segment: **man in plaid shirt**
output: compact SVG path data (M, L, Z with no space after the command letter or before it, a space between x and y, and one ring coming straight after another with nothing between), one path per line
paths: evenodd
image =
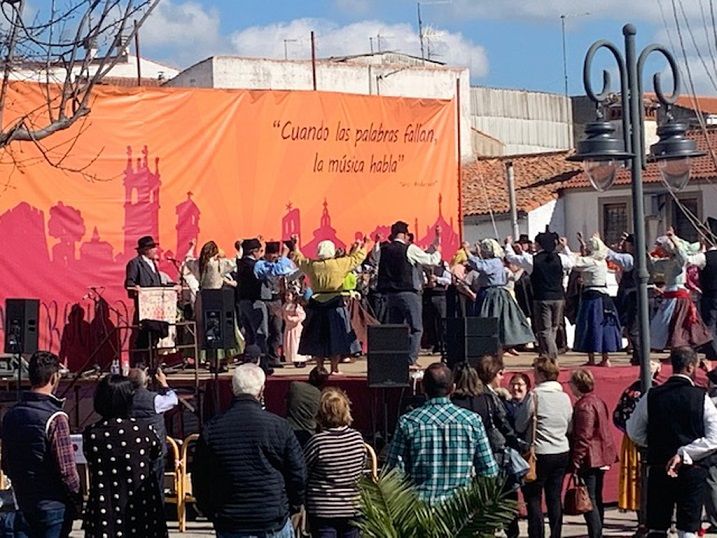
M429 400L422 406L408 413L400 418L388 455L387 468L400 467L415 485L420 498L432 504L438 503L448 498L458 488L469 485L474 476L497 476L498 470L482 421L478 414L452 404L449 397L453 389L453 378L451 370L443 363L433 363L424 371L423 386Z

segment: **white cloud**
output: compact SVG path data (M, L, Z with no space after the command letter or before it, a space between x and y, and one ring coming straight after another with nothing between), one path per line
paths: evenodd
M342 12L354 15L366 15L373 7L375 3L371 0L334 0L334 5Z
M420 56L420 44L417 31L408 23L389 24L369 20L356 22L341 26L324 19L304 19L247 28L232 34L231 41L237 54L255 57L284 58L284 40L296 40L287 43L288 58L303 59L310 57L310 32L314 29L317 45L317 56L322 57L367 53L373 45L374 50L391 50ZM431 58L453 65L470 67L473 77L484 76L488 70L488 62L485 49L459 33L433 29L429 35Z
M445 12L459 18L510 19L556 20L562 15L569 17L586 13L599 18L614 18L622 21L627 20L631 17L638 17L643 20L648 19L655 20L659 19L659 12L657 12L655 0L601 0L597 3L593 0L544 0L531 1L523 0L502 0L498 2L494 0L453 0L450 5L444 6ZM700 0L684 0L686 9L691 9L686 4L696 3Z
M171 49L173 59L182 65L186 65L209 56L224 53L230 48L228 42L220 31L220 13L215 9L204 9L201 4L191 0L180 2L173 0L162 0L147 20L141 31L141 43L143 47Z

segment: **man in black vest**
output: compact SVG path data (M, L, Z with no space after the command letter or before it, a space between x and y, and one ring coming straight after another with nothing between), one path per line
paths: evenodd
M429 344L433 346L432 353L442 353L444 348L444 325L443 321L447 316L447 303L446 296L448 287L452 284L452 276L443 263L437 266L424 268L425 282L423 292L423 303L425 322L428 331L427 335L430 339Z
M690 262L699 268L701 296L700 303L700 309L703 321L710 330L713 336L712 342L705 346L706 359L713 361L717 359L717 246L717 220L709 216L704 226L710 231L707 239L705 252L690 257Z
M671 524L673 509L677 506L677 533L684 536L695 536L700 527L707 472L701 461L717 449L717 410L705 391L695 386L694 379L698 366L698 358L696 352L686 347L672 349L670 357L674 374L663 384L653 388L641 398L627 422L627 434L634 443L642 447L646 447L648 471L647 510L647 525L651 536L666 536Z
M514 249L511 237L506 238L505 244L506 260L529 273L533 297L532 311L536 337L540 355L555 359L558 355L557 334L564 317L565 301L565 291L563 285L564 276L573 266L571 254L565 239L561 239L556 233L547 231L537 235L535 239L536 254L523 252L517 253ZM560 246L560 253L556 250Z
M16 532L33 537L67 537L70 533L74 517L79 514L77 507L81 506L80 481L75 462L75 455L71 440L68 416L62 410L64 402L53 395L60 381L60 364L57 355L39 350L30 359L28 368L31 390L23 394L22 400L5 414L2 425L2 469L11 480L20 512L16 515Z
M272 300L271 290L268 283L269 278L288 274L294 269L292 263L286 256L288 249L284 246L284 253L274 261L263 259L264 247L258 238L242 240L243 257L237 262L235 297L236 308L247 346L254 345L258 346L262 354L261 365L267 374L273 372L272 367L283 367L278 361L271 363L267 361L268 353L269 319L268 303Z
M137 419L153 426L162 444L162 457L155 462L154 470L162 497L164 497L164 457L167 451L164 413L178 405L178 398L174 390L170 389L165 375L162 370L158 368L155 376L158 386L158 392L148 390L148 380L144 369L134 368L129 371L129 377L135 389L131 417Z
M624 234L621 243L621 252L616 252L611 249L608 250L607 260L616 264L620 267L622 272L618 285L618 290L615 303L620 316L620 322L625 329L632 348L632 357L630 362L633 366L641 363L642 354L639 335L639 322L637 312L638 305L637 296L638 281L636 271L634 267L634 238L632 234Z
M411 364L415 364L417 360L423 331L421 289L416 277L417 267L439 265L441 261L440 246L440 230L436 229L436 238L430 254L408 240L408 224L402 221L398 221L391 226L391 242L381 245L378 272L377 290L386 296L388 324L408 324L410 328L410 352L409 356Z

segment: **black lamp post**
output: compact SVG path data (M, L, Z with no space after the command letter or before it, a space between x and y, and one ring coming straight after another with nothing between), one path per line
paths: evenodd
M611 52L618 66L621 88L623 138L616 138L614 126L600 118L586 126L585 137L577 144L577 152L567 160L583 162L587 177L597 191L610 189L620 165L626 164L630 167L635 247L635 269L638 275L638 307L641 379L643 391L649 390L652 378L649 364L650 344L649 309L647 287L649 276L647 268L642 172L648 161L656 161L668 188L680 191L689 181L690 159L705 154L696 150L696 143L684 136L687 126L673 120L669 112L670 106L675 103L680 91L680 72L675 60L668 50L660 45L649 45L637 57L635 49L635 27L630 23L623 27L625 58L614 44L605 40L596 41L588 51L584 62L583 79L587 96L600 107L610 98L610 73L603 70L603 90L597 95L593 90L590 78L590 67L597 51L604 48ZM646 59L653 51L662 54L669 64L674 82L673 93L667 97L663 92L659 72L653 78L655 94L667 111L667 122L658 128L659 141L651 146L649 156L645 155L642 73Z

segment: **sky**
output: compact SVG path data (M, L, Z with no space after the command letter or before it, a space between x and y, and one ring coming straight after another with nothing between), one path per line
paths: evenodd
M583 94L582 67L584 56L591 43L599 39L608 39L623 48L621 28L627 22L635 24L638 31L637 42L639 49L656 40L673 50L683 67L686 92L691 78L697 93L717 96L717 35L712 14L717 15L717 0L427 0L421 4L426 45L432 58L454 65L470 66L472 83L476 85L527 89L563 93L564 87L561 16L565 16L565 33L569 94ZM416 1L407 0L162 0L141 31L142 55L181 69L212 55L224 54L276 58L304 59L310 58L310 30L316 31L319 57L363 53L371 50L392 50L420 55ZM617 73L614 61L602 53L592 71L596 87L600 81L600 68ZM647 63L644 79L649 82L652 72L665 69L665 62L656 58ZM678 28L681 32L687 58L684 63Z

